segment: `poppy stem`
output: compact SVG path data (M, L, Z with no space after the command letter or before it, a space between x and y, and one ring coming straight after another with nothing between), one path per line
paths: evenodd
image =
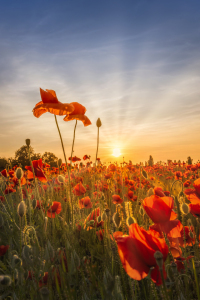
M97 162L98 149L99 145L99 127L96 128L98 128L97 141L97 146L96 157L95 166Z
M72 196L71 189L70 174L69 169L66 157L64 146L60 130L58 124L57 120L56 115L54 115L55 119L55 120L59 134L60 138L63 151L65 162L67 167L68 175L69 186L70 192L71 207L72 211L72 226L73 224L73 207Z
M75 135L76 128L77 124L77 119L75 125L74 130L73 141L72 145L71 158L71 162L70 162L72 166L72 157L74 150L73 152L74 147Z

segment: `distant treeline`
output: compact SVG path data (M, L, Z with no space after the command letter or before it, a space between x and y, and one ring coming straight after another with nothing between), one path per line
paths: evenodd
M24 145L22 147L18 149L15 153L15 157L13 158L9 158L7 159L3 157L0 157L0 171L1 171L7 167L9 164L9 168L11 168L16 165L21 166L24 170L25 168L25 166L30 166L29 156L28 155L27 147L28 146ZM33 160L37 160L41 158L42 158L43 162L47 163L48 164L52 167L57 167L57 161L58 159L55 154L50 152L46 152L42 155L39 153L35 153L34 149L31 146L29 147L30 151L31 159Z

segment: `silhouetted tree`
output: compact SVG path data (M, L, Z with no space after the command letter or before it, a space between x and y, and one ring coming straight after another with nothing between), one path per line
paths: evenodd
M0 158L0 171L4 170L6 167L6 166L8 163L7 159L3 158Z
M25 166L30 166L30 162L29 159L27 146L23 145L25 146L23 146L15 152L15 160L16 160L18 165L21 164L22 168L25 169ZM31 160L37 160L41 158L41 154L37 153L35 153L33 148L30 146L29 148L30 152Z
M57 167L57 162L58 158L56 157L54 153L49 152L45 152L42 156L43 163L44 162L48 164L52 167Z
M153 166L154 165L154 161L152 156L150 154L149 158L148 163L149 166Z
M187 158L187 163L188 165L192 165L193 158L192 160L190 156Z

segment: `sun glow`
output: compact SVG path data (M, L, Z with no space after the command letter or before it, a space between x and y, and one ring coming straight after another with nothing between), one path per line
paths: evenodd
M114 150L113 148L113 154L112 155L116 157L118 157L122 154L121 153L119 148L115 148Z

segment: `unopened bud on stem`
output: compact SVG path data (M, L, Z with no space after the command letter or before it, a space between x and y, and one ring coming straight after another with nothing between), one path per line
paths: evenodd
M98 118L96 122L96 126L99 127L103 126L102 125L100 118Z
M158 266L160 270L163 270L163 255L160 251L156 251L154 254L154 257Z

